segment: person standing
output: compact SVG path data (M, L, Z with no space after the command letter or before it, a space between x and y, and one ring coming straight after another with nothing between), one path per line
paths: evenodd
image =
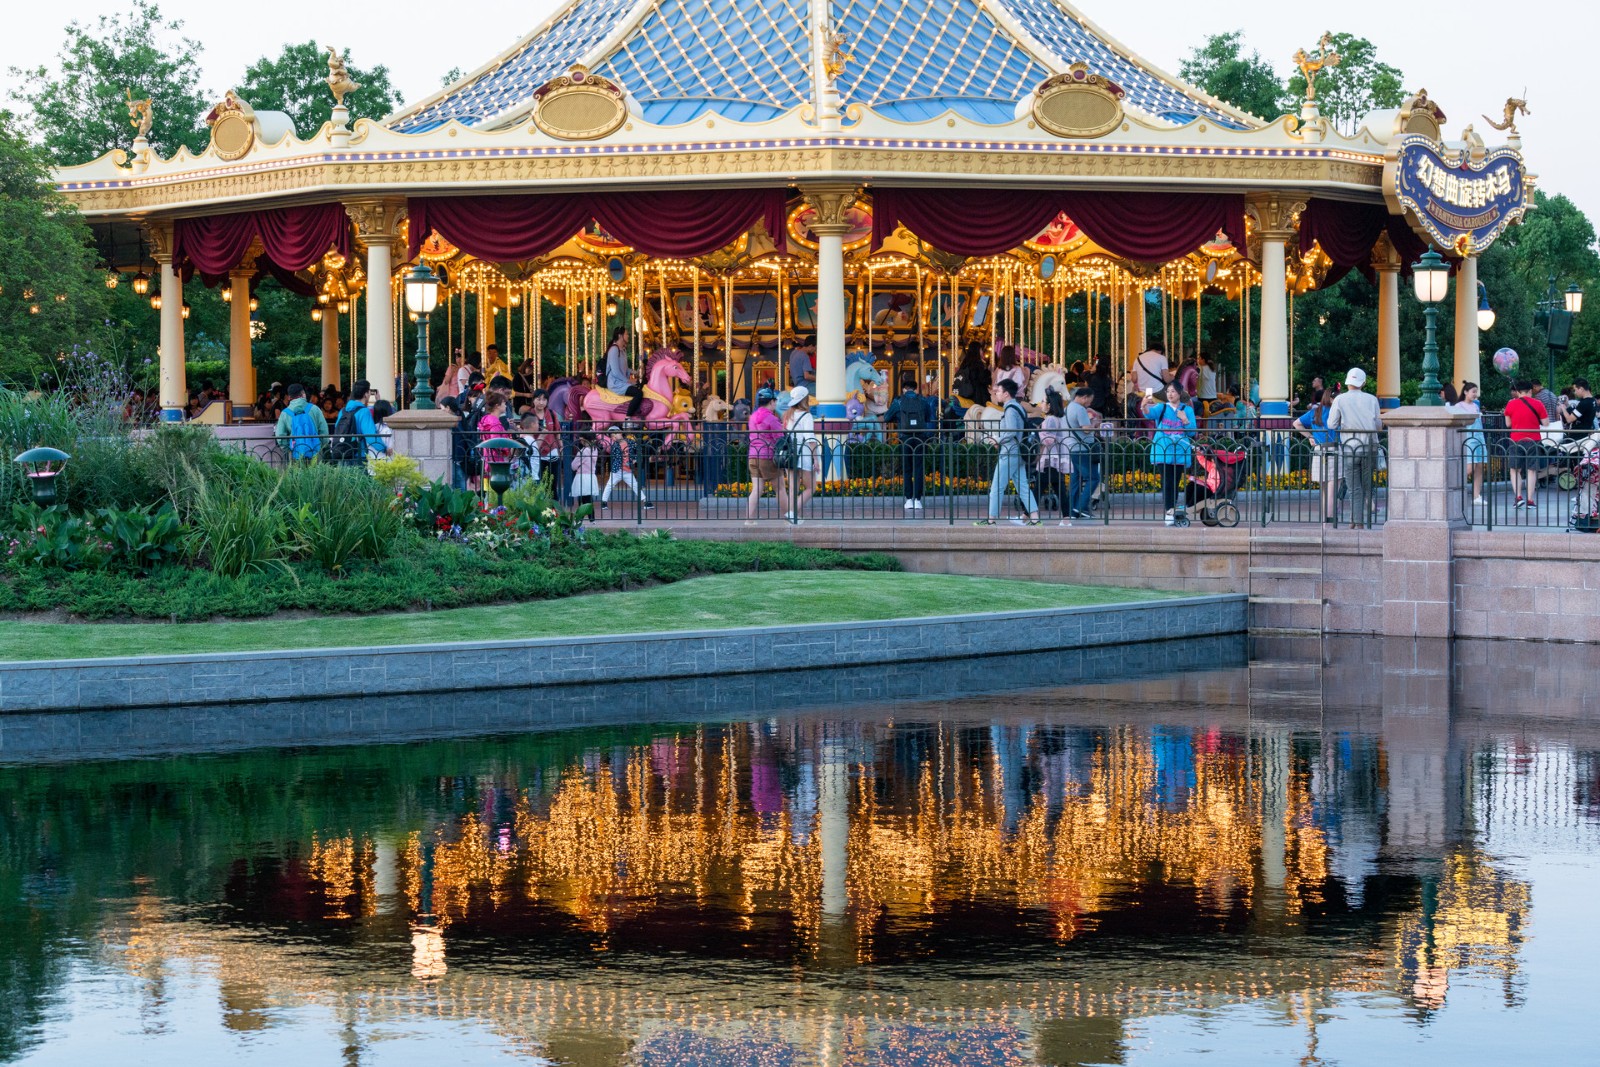
M492 343L487 346L483 372L485 380L494 388L494 384L497 378L504 378L508 386L512 379L512 371L508 363L503 360L497 345Z
M748 500L746 525L753 525L757 520L760 498L767 486L777 487L780 479L775 463L777 446L784 433L783 420L776 414L776 394L771 388L762 388L756 394L756 405L748 420L748 454L751 490Z
M1136 358L1132 370L1137 391L1146 396L1153 396L1160 393L1165 389L1170 371L1162 342L1152 342L1147 349Z
M1197 353L1196 360L1197 379L1196 388L1197 405L1202 415L1208 415L1218 398L1218 383L1216 370L1208 356L1203 353Z
M1483 505L1482 488L1487 466L1487 449L1482 418L1479 386L1475 383L1463 381L1459 395L1448 382L1442 393L1448 410L1460 414L1472 415L1473 421L1463 428L1463 455L1467 472L1473 482L1473 505Z
M784 417L783 425L796 450L795 468L784 472L784 494L793 509L784 515L798 524L802 519L803 509L815 493L818 470L821 465L820 442L814 428L814 418L809 409L809 391L802 385L790 389L790 406Z
M1343 480L1348 487L1352 508L1351 529L1371 526L1374 480L1378 447L1377 435L1381 427L1379 399L1363 390L1368 376L1359 368L1350 368L1345 379L1346 390L1334 398L1328 410L1326 426L1337 433Z
M1533 395L1537 383L1519 381L1513 387L1513 398L1507 403L1504 414L1509 431L1508 461L1515 498L1514 509L1535 509L1538 476L1545 466L1545 458L1540 429L1547 416L1547 410ZM1527 495L1521 492L1525 480Z
M618 429L612 430L607 436L610 460L608 477L601 494L601 511L608 511L612 490L619 485L627 485L639 500L642 510L649 511L654 509L654 504L648 500L634 472L639 468L642 452L638 435L642 428L641 424L634 422L623 422Z
M901 394L891 404L885 415L885 424L896 427L901 459L903 488L905 497L905 510L922 510L924 505L926 449L931 431L933 404L919 393L915 374L907 373L901 376Z
M1067 405L1065 414L1073 475L1071 484L1070 517L1077 519L1090 519L1093 497L1101 478L1099 433L1101 418L1093 407L1094 394L1091 387L1079 387L1073 391L1072 402Z
M1295 420L1296 431L1312 442L1313 451L1310 472L1311 479L1320 485L1326 524L1335 523L1339 479L1337 450L1338 432L1327 427L1327 417L1332 398L1324 390L1313 390L1309 409Z
M481 449L481 442L495 438L508 438L511 430L507 424L508 414L508 399L502 391L490 389L483 394L481 416L478 420L471 444L480 451L482 469L487 475L489 463L508 462L513 458L510 449Z
M1022 435L1025 431L1026 419L1024 410L1016 400L1017 386L1011 379L1003 379L991 385L991 400L1002 407L1002 417L997 435L999 450L990 486L988 518L975 522L980 526L992 526L997 524L1007 485L1014 485L1026 519L1012 519L1012 525L1039 526L1040 522L1036 503L1021 454Z
M368 453L383 446L370 410L379 396L365 379L353 382L348 400L335 422L331 439L330 452L334 462L346 466L364 466Z
M535 418L538 431L535 441L537 452L543 466L553 472L553 493L558 500L562 498L564 487L560 422L555 413L550 407L547 390L540 388L532 393L530 414Z
M1586 435L1595 431L1597 403L1585 378L1575 378L1572 383L1574 401L1567 406L1563 416L1569 430ZM1464 382L1463 391L1467 388Z
M802 387L806 389L808 395L814 395L816 387L815 364L816 338L813 334L806 336L801 345L790 352L788 359L788 383L791 388Z
M605 389L617 394L626 394L633 383L628 364L627 353L629 334L627 327L619 326L614 329L605 356Z
M1182 517L1185 509L1178 499L1179 481L1192 462L1193 454L1191 437L1195 429L1194 414L1183 391L1175 383L1166 386L1163 399L1147 398L1143 414L1154 426L1149 459L1160 477L1165 526L1175 526Z
M448 398L458 396L463 383L460 372L465 366L464 354L457 348L450 363L445 369L434 398L436 403Z
M1040 493L1054 492L1061 515L1060 526L1070 526L1069 479L1073 471L1073 465L1065 406L1060 392L1050 388L1045 395L1046 415L1042 421L1039 431L1039 451L1037 466L1040 476Z
M275 427L275 435L279 448L292 459L305 462L315 461L321 457L328 434L327 421L321 410L306 399L304 385L292 382L287 388L288 405L279 417Z

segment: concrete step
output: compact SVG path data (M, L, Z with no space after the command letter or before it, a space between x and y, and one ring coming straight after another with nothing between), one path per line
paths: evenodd
M1321 546L1323 542L1320 537L1292 536L1285 535L1279 536L1265 536L1255 535L1250 538L1250 546L1265 545Z
M1313 606L1322 607L1325 601L1320 598L1301 598L1257 596L1253 595L1248 597L1248 604L1274 605Z
M1320 578L1323 572L1321 568L1295 567L1250 567L1248 573L1252 575L1287 577L1303 577L1307 576Z

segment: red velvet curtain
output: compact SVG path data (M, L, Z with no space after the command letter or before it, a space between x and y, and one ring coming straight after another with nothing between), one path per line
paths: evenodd
M267 258L281 270L291 272L311 267L331 249L348 258L354 254L349 219L341 204L324 204L176 220L174 238L174 257L181 267L191 265L203 275L223 275L239 266L254 237L260 236Z
M1237 243L1244 239L1244 196L1237 194L1202 194L1013 189L938 189L873 187L874 245L881 244L899 222L943 252L970 257L1002 254L1038 234L1058 213L1065 212L1091 239L1111 253L1137 262L1166 262L1192 252L1213 240L1219 230Z
M1311 197L1300 217L1299 243L1302 250L1309 249L1313 243L1319 244L1333 262L1321 288L1329 288L1353 269L1360 270L1370 281L1375 279L1370 263L1372 248L1380 236L1386 233L1399 254L1403 273L1409 273L1412 265L1427 250L1427 245L1413 233L1403 218L1391 214L1385 205L1361 204Z
M652 257L683 258L706 254L728 245L761 219L782 249L787 196L784 189L732 189L708 191L660 191L536 194L477 197L414 198L410 202L410 256L414 258L427 234L436 231L451 244L480 259L498 263L523 260L546 254L595 221L612 237Z

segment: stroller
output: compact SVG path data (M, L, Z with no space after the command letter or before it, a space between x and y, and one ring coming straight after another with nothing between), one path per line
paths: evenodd
M1587 436L1582 442L1582 450L1575 464L1569 471L1563 472L1558 483L1564 488L1575 488L1579 491L1574 499L1568 527L1575 532L1600 532L1600 433ZM1570 475L1570 487L1566 482Z
M1185 500L1189 509L1197 509L1203 525L1232 528L1239 523L1240 513L1233 499L1242 478L1247 451L1211 445L1196 448L1195 461L1199 475L1190 474L1185 491ZM1182 519L1179 524L1188 525L1187 519Z

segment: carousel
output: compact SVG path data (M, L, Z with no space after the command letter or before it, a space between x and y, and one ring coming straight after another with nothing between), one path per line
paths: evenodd
M438 375L452 350L498 350L513 363L530 357L565 378L593 375L619 325L641 384L675 417L712 416L766 382L788 385L786 354L814 337L817 398L826 416L882 404L884 383L913 374L928 394L949 395L955 368L974 341L987 360L1010 345L1040 388L1078 360L1120 374L1154 341L1176 362L1205 344L1235 393L1258 392L1263 416L1289 412L1293 297L1360 269L1379 287L1379 350L1350 357L1375 368L1382 402L1399 403L1398 279L1431 244L1452 259L1458 284L1454 379L1478 378L1476 257L1533 202L1511 100L1505 107L1506 146L1490 150L1471 126L1447 141L1444 111L1422 91L1343 134L1318 111L1317 72L1339 60L1327 47L1295 55L1309 86L1298 115L1265 119L1245 114L1157 70L1061 0L928 0L914 4L824 0L735 0L692 8L681 0L574 0L526 37L450 87L381 121L349 121L344 98L361 90L329 47L330 119L310 132L229 92L210 114L211 145L160 159L146 143L151 104L129 99L135 146L56 173L59 187L89 218L112 276L130 274L160 314L161 401L165 418L180 419L185 405L183 286L199 283L242 293L265 277L306 296L308 312L322 323L322 385L364 377L391 399L413 367ZM255 396L249 300L231 300L230 414L244 414ZM402 293L419 265L440 284L423 334Z

